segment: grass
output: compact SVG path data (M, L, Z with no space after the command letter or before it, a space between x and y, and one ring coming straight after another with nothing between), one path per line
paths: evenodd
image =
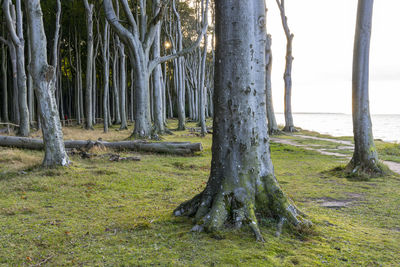
M43 156L43 152L0 148L0 265L29 265L46 264L50 266L115 266L148 266L152 265L171 266L341 266L398 266L400 262L400 177L388 176L361 182L350 180L331 170L343 163L341 159L286 145L272 144L271 149L277 178L287 194L291 197L301 210L308 214L315 226L314 233L306 236L297 235L285 228L280 238L275 237L276 224L267 220L262 222L261 228L266 243L256 243L250 230L228 231L220 241L205 233L191 233L192 222L186 218L175 218L171 212L177 205L202 191L208 178L211 158L211 135L201 138L189 131L182 131L163 138L168 141L181 141L202 142L206 151L192 157L178 157L170 155L136 154L141 157L141 162L111 162L106 158L81 159L77 156L72 156L73 166L63 169L43 169L39 167ZM120 140L128 137L130 132L113 129L106 135L99 126L93 132L73 127L64 128L65 138L86 139ZM347 207L339 208L322 207L328 201L345 202ZM176 127L176 121L170 121L171 128ZM196 127L193 122L189 127Z

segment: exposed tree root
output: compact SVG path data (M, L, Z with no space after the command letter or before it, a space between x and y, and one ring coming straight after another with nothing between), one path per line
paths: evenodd
M373 177L377 177L385 175L385 168L378 163L380 162L375 162L375 160L367 162L356 161L355 162L354 157L345 168L345 172L351 176L352 177L356 177L362 179L368 179Z
M174 212L174 216L184 216L193 217L195 225L191 231L204 231L212 233L217 233L227 226L232 226L238 229L246 225L251 228L257 240L263 242L264 240L259 227L257 218L266 217L272 217L279 221L277 235L279 236L282 230L283 224L287 222L297 228L307 227L311 227L311 222L304 219L305 215L296 208L288 199L277 185L275 178L263 177L264 184L269 186L266 191L261 185L255 196L253 189L237 188L232 191L218 190L212 190L210 185L201 193L197 195L192 199L181 204Z
M282 131L277 128L273 128L275 129L270 129L269 128L268 133L271 137L271 135L278 135L282 134Z
M283 132L287 132L291 133L298 132L298 130L293 126L285 126L282 130Z

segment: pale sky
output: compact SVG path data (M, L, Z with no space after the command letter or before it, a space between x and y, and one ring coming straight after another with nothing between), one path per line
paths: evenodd
M294 35L293 52L294 59L293 66L293 84L292 107L294 112L326 112L351 113L351 87L352 57L356 16L357 0L285 0L289 26ZM372 114L400 114L400 0L375 0L371 46L370 71L370 106ZM275 112L283 112L283 77L285 57L286 41L282 27L278 8L275 0L266 0L268 9L267 30L272 35L273 65L273 74L272 83Z

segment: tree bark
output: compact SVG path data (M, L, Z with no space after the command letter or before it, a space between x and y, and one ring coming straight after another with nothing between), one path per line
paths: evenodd
M108 131L109 123L109 107L108 103L109 99L109 71L110 73L109 60L110 55L109 52L109 26L108 21L105 21L104 31L103 42L103 53L104 75L104 79L103 86L104 84L103 100L103 114L104 128L104 132L107 133Z
M354 174L360 174L364 173L371 174L382 174L382 171L378 165L378 154L374 142L372 130L372 124L370 116L369 99L369 58L373 8L373 0L359 0L358 4L356 30L355 36L353 62L352 93L353 104L352 108L353 116L353 127L355 147L353 157L346 168Z
M94 53L93 28L93 14L94 6L93 4L89 4L88 0L83 0L86 12L87 24L87 52L86 75L86 79L85 102L86 109L85 124L85 128L89 130L93 130L92 102L93 84L93 57Z
M34 86L39 102L39 110L42 127L43 139L45 151L45 155L43 165L47 167L51 167L59 165L63 166L67 166L70 162L65 150L63 139L63 135L58 111L55 98L54 67L48 65L47 60L46 37L43 25L43 17L40 4L40 0L25 0L25 5L28 17L28 23L30 31L30 39L32 56L31 67Z
M285 127L284 127L283 131L288 132L295 132L297 131L294 126L292 111L291 99L292 91L292 66L294 58L292 54L292 50L293 44L292 46L294 35L290 31L288 24L287 19L285 12L285 4L284 0L276 0L277 3L280 10L281 18L283 27L287 41L286 52L286 60L284 76L285 89L284 98Z
M238 229L244 224L249 225L256 235L257 240L263 241L263 238L258 226L257 217L271 217L283 222L287 221L296 226L308 225L294 205L283 192L275 178L270 154L269 139L266 119L265 94L265 0L244 1L240 0L220 0L215 2L216 10L216 33L218 37L215 70L215 94L214 98L215 110L213 128L212 160L210 178L204 191L190 200L180 205L173 213L177 216L194 216L195 226L192 230L216 232L224 227L226 223L235 225Z
M15 47L16 55L17 78L18 92L19 122L20 127L18 133L21 136L28 136L30 131L29 116L29 112L27 100L27 80L25 68L25 58L23 28L23 17L21 7L21 0L16 0L16 22L14 25L10 12L11 0L3 0L3 11L5 15L6 20L11 39Z
M3 118L4 122L9 122L8 107L8 100L7 71L7 51L3 43L2 48L2 82L3 87L2 90L3 94L2 95L3 99L2 100Z
M272 80L271 76L272 70L272 64L273 60L271 47L272 45L272 39L271 35L267 34L266 47L266 105L267 111L268 127L268 131L270 135L278 134L280 132L276 121L273 104L272 95Z

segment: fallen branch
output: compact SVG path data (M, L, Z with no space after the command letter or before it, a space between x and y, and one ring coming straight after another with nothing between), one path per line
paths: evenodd
M124 150L171 154L184 155L189 155L195 152L202 151L202 147L201 143L179 142L157 142L135 141L122 141L114 142L98 141L70 140L64 141L66 149L84 149L88 150L93 147L97 146L119 150ZM11 136L0 136L0 146L27 149L42 150L44 146L42 139L35 139Z

